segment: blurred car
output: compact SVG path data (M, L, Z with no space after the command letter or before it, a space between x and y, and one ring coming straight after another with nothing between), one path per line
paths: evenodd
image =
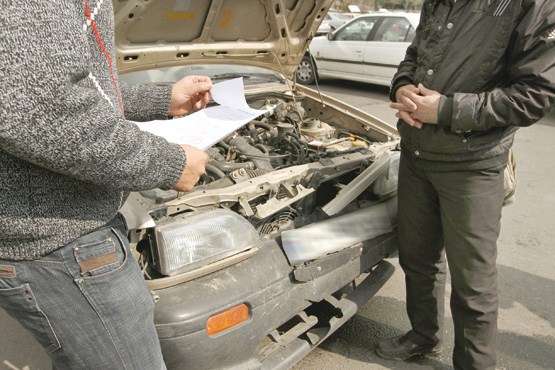
M250 107L267 111L207 150L210 156L205 175L190 193L156 190L132 193L127 201L135 204L135 216L145 213L151 220L131 227L129 238L155 301L155 321L167 369L284 369L292 366L349 320L388 280L394 268L385 258L397 252L396 201L399 137L394 127L354 107L291 81L300 59L332 0L310 0L285 4L269 0L212 2L200 0L181 1L129 0L115 2L117 64L121 79L128 83L171 84L188 74L207 75L216 83L242 77L246 102Z
M331 77L388 86L400 63L404 58L407 49L414 37L416 28L419 22L420 13L378 12L357 17L330 34L314 38L309 45L309 49L302 59L296 72L296 80L303 84L313 84L317 78Z
M316 36L326 34L332 32L346 23L357 16L359 14L353 13L329 12L325 15L324 19L318 28L316 34Z

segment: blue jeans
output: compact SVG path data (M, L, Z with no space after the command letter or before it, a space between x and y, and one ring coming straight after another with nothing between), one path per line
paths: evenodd
M135 258L131 252L121 223L104 227L83 236L42 258L34 261L15 261L0 260L0 307L30 331L51 357L54 369L165 369L159 342L153 321L154 303Z

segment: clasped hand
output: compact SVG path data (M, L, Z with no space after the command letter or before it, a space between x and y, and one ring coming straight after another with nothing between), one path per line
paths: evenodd
M410 84L398 88L396 94L396 102L390 104L390 107L397 110L395 116L401 119L411 126L418 128L422 128L424 124L437 124L438 120L438 115L439 103L441 95L439 92L429 89L420 84L417 86Z

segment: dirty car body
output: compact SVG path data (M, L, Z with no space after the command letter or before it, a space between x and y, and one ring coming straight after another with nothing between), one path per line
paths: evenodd
M249 107L268 111L210 148L206 174L193 191L186 193L157 190L131 194L129 200L149 214L152 221L130 230L130 238L156 301L155 322L168 369L289 368L340 327L383 286L394 270L385 258L397 252L396 195L399 139L395 130L382 121L347 104L290 81L310 39L333 1L329 0L291 1L132 1L114 1L117 29L118 70L126 82L171 83L188 74L208 75L216 82L242 76Z

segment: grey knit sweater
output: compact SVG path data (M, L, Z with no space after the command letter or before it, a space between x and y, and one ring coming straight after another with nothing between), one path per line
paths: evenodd
M142 131L125 118L142 121L167 116L171 91L169 87L125 86L119 83L115 64L112 3L108 0L90 0L22 1L0 0L0 259L15 260L30 260L39 258L112 219L129 191L173 187L179 178L185 163L184 152L179 146Z

